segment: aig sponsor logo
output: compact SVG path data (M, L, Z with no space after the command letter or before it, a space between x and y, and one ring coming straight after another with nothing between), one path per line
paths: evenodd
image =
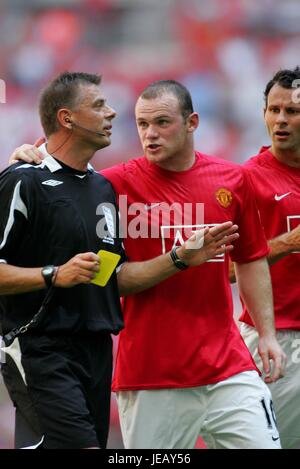
M0 103L2 104L6 103L6 85L4 80L0 79Z
M217 225L217 223L209 224L202 224L188 225L161 225L162 250L163 255L174 247L183 245L186 240L192 235L192 233L198 230L201 230L206 227L212 227ZM224 254L220 254L206 262L224 262Z

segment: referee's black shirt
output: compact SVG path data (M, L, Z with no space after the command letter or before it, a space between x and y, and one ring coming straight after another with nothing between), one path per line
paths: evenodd
M101 248L121 255L121 262L125 260L121 241L118 236L118 214L114 192L110 183L102 176L90 169L85 173L75 170L59 162L48 155L40 165L20 164L13 165L0 174L0 261L19 267L40 267L51 264L61 266L76 254L91 251L97 253ZM56 288L47 312L35 330L45 333L56 332L82 334L93 332L106 331L116 333L123 328L123 321L115 272L105 287L81 284L71 288ZM4 334L13 328L26 324L38 310L46 294L46 289L24 294L0 296L0 309ZM97 233L97 224L105 225L106 233Z

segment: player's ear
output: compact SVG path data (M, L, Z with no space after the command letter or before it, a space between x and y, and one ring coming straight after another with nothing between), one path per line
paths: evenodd
M187 128L188 132L193 132L198 128L199 122L199 114L196 112L192 112L187 118L187 122L188 126Z

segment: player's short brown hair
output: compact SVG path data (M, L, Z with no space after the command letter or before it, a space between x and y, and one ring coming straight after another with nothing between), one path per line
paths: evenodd
M141 93L140 98L145 99L154 99L162 96L165 94L173 94L178 100L182 114L185 119L193 112L194 112L193 107L192 99L190 93L185 86L178 82L174 80L159 80L152 83L145 88Z
M265 104L267 105L268 100L268 96L272 87L277 84L278 85L284 88L285 88L289 89L293 87L293 82L296 80L300 80L300 68L298 65L294 70L285 69L277 71L273 77L267 84L264 92Z

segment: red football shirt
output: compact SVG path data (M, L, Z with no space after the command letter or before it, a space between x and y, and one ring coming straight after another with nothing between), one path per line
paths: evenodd
M114 390L149 389L190 387L214 383L246 370L256 369L250 354L241 337L233 319L232 297L228 276L228 258L223 256L176 274L155 287L141 293L129 296L124 299L125 328L120 335L113 386ZM102 171L103 175L110 180L117 193L128 197L128 203L140 202L145 211L144 215L150 224L160 223L159 238L126 238L124 244L128 258L132 261L142 261L158 256L186 238L181 232L185 221L180 224L174 213L166 223L157 213L160 208L164 209L168 204L178 203L177 207L182 207L184 203L204 204L204 224L215 224L230 220L239 225L240 238L235 244L232 259L238 262L248 262L267 255L268 249L247 175L244 169L232 163L198 153L196 153L196 161L191 169L183 172L168 171L148 162L146 158L139 158ZM132 214L128 219L128 227L135 222ZM197 223L193 217L192 225Z
M294 168L279 162L268 149L262 148L261 153L248 161L245 165L250 175L255 191L257 203L267 239L272 239L294 228L300 224L300 169ZM300 252L295 252L284 257L270 267L273 288L275 319L276 328L300 329ZM245 308L240 319L248 324L253 325L248 313Z

